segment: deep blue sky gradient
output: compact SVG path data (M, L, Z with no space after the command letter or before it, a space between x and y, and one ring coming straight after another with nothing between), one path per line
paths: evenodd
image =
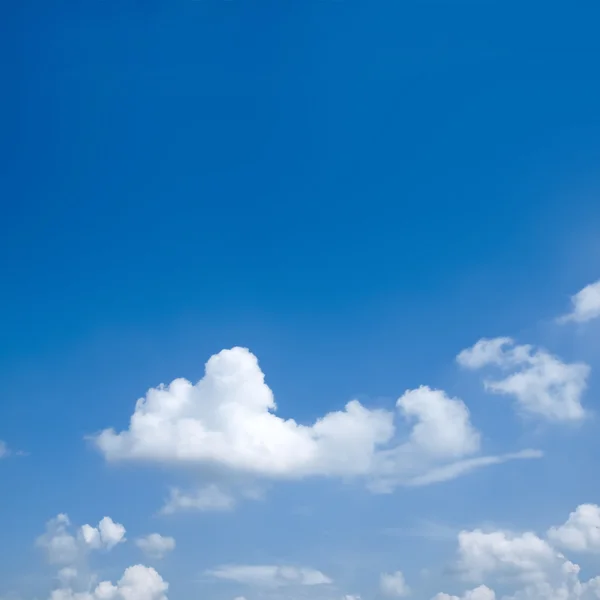
M109 513L134 527L160 505L166 479L150 470L112 470L85 444L84 436L109 425L124 427L135 401L148 387L181 376L198 379L209 356L225 347L244 344L257 354L283 414L306 422L356 396L374 403L388 404L407 388L424 383L477 393L459 381L451 362L458 351L482 336L515 335L555 345L554 350L594 362L588 342L564 339L546 323L566 309L568 296L598 276L600 209L600 5L595 2L390 1L90 0L48 2L24 0L2 5L0 23L0 195L2 199L0 347L0 438L32 454L0 465L0 532L17 540L10 548L0 544L0 580L36 564L31 542L46 519L63 510L87 522ZM252 503L243 507L247 538L237 513L229 524L208 520L200 537L220 536L214 558L228 562L227 543L258 553L255 536L275 536L258 526L268 510ZM477 498L495 498L485 484L510 475L501 470L480 474L474 496L456 482L447 487L448 519L479 518ZM368 495L321 488L308 493L347 503L348 513L326 508L310 529L299 523L297 535L319 531L320 517L352 537L345 521ZM427 488L408 497L378 498L380 519L418 507L435 512L435 493ZM508 421L508 411L486 416L475 404L473 414L484 422ZM523 464L523 487L548 468ZM208 558L190 542L186 560L199 565ZM275 490L267 502L284 504L296 491ZM581 500L576 493L560 502L561 512ZM514 504L498 500L500 519ZM571 472L558 453L553 468ZM509 436L527 441L516 423ZM182 547L187 526L180 522Z

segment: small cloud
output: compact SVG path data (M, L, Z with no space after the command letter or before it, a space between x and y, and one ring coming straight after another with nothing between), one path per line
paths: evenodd
M333 581L320 571L314 569L289 566L267 565L225 565L209 571L206 574L218 579L233 581L252 586L273 588L289 586L312 586L329 584Z
M484 388L492 393L514 396L520 411L552 421L563 422L581 420L587 415L581 403L581 398L587 386L590 367L583 363L566 363L542 348L535 348L530 345L517 345L511 338L502 337L491 339L481 339L473 346L460 352L457 357L457 362L463 367L474 370L490 366L498 369L507 376L494 380L488 379L484 380Z
M583 552L600 553L600 506L593 504L582 504L577 507L575 511L570 514L566 522L560 526L550 528L547 534L548 538L557 545L572 551L579 552Z
M600 317L600 280L588 285L571 297L571 302L572 308L571 312L558 318L557 321L560 325L570 322L584 323L593 319Z
M161 559L168 553L174 550L176 545L174 537L163 536L157 533L152 533L145 537L139 538L135 541L136 545L149 557L157 559Z
M30 453L19 450L15 451L11 449L5 441L0 440L0 459L7 458L11 456L15 456L19 457L28 456Z
M215 484L210 484L192 493L188 494L177 488L172 488L168 499L160 512L163 514L171 514L183 511L227 511L233 509L235 505L235 500L231 495L221 489Z
M92 549L104 549L109 550L118 544L126 541L125 536L126 531L124 526L115 522L109 517L104 517L99 523L97 527L93 527L89 525L83 525L80 529L80 535L84 542L88 546Z
M70 520L66 514L60 514L46 523L46 532L36 539L36 546L44 550L49 564L68 565L74 563L80 554L80 548L75 537L69 532Z
M49 564L64 565L69 568L90 550L110 550L116 545L125 541L125 528L120 524L115 522L109 517L104 517L96 527L84 524L75 536L69 518L66 514L60 514L46 523L46 532L36 539L36 546L44 550ZM64 576L72 572L68 568L61 571Z
M399 570L393 573L382 573L380 577L380 590L385 596L392 597L403 597L410 594L410 589L406 583L403 573Z

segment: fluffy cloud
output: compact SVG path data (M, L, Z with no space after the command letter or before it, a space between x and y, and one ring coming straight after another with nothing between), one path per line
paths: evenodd
M461 531L458 536L458 565L465 578L474 581L481 582L489 575L513 576L527 581L544 579L547 573L564 562L563 557L553 549L549 543L531 532L516 534L504 531L485 532L479 529L471 531Z
M120 524L116 523L109 517L104 517L97 526L83 525L79 530L77 535L73 534L70 520L66 514L61 514L47 522L45 533L36 539L36 546L45 550L49 564L66 565L72 565L85 555L88 550L110 550L117 544L125 541L125 528Z
M153 533L137 539L135 543L146 555L152 558L161 559L168 553L174 550L176 544L174 537L163 536L157 533Z
M471 590L467 591L460 597L443 593L439 593L431 600L495 600L496 596L493 590L484 585L482 585Z
M568 519L563 525L550 528L547 535L550 540L555 544L569 550L583 552L600 552L600 506L592 504L582 504L576 508L576 510L569 515Z
M65 565L74 563L80 555L80 547L76 538L69 532L70 520L66 514L61 514L47 522L45 533L36 539L36 546L44 550L49 564L61 564Z
M373 483L372 488L386 491L397 485L410 484L413 479L479 451L480 435L471 424L468 409L460 399L448 397L444 392L426 387L408 391L397 402L397 411L367 408L354 399L343 410L328 413L309 426L275 415L276 404L255 356L246 349L234 348L212 356L206 364L205 376L195 385L184 379L176 379L169 385L151 389L136 404L128 429L120 432L108 428L93 438L97 446L108 460L139 460L211 465L238 472L262 477L297 479L310 476L365 477ZM396 433L395 420L399 417L413 426L405 442L394 445ZM173 507L201 505L205 496L201 494L194 501L175 492ZM431 481L447 479L488 463L473 463L469 469L459 468ZM215 502L217 508L226 507L228 501Z
M125 541L125 529L123 525L116 523L109 517L104 517L99 523L97 527L93 527L87 524L82 526L80 530L81 536L87 546L93 549L104 549L109 550L118 544Z
M458 364L470 369L478 369L488 366L495 366L508 373L506 377L496 380L484 380L486 389L494 393L511 395L515 397L519 407L523 412L556 421L574 421L582 419L586 415L581 403L581 397L586 387L590 370L587 364L579 363L566 363L542 349L537 349L529 345L518 345L510 338L503 337L492 339L481 339L472 347L461 352L457 357Z
M193 510L200 511L222 511L231 510L235 505L235 499L231 495L224 491L214 484L210 484L201 488L190 494L186 494L177 488L171 488L169 498L161 510L162 514L172 514L176 512Z
M320 571L310 568L302 568L290 566L264 565L226 565L207 572L210 576L220 579L234 581L240 583L262 587L307 586L330 584L332 580Z
M166 593L169 586L156 571L152 568L141 565L135 565L126 569L122 577L115 586L109 581L100 582L92 592L76 592L69 588L63 588L53 591L50 596L50 600L167 600Z
M386 596L395 597L403 597L410 594L410 589L406 583L403 573L400 570L392 573L382 573L380 577L380 592Z
M2 440L0 440L0 459L8 456L9 454L9 449L7 443Z
M597 550L597 521L600 508L594 505L584 504L571 513L564 525L549 528L546 540L531 532L517 534L504 531L485 532L478 530L460 532L458 536L458 565L465 578L479 582L492 580L518 588L513 594L503 596L503 600L598 600L600 596L600 575L585 581L580 581L580 568L553 547L554 543L575 550ZM491 589L483 585L459 597L440 593L432 600L493 600L495 596Z
M558 572L551 579L533 582L510 596L504 596L503 600L597 600L600 596L600 577L595 577L583 583L579 577L580 569L578 565L566 561Z
M559 323L576 322L582 323L600 317L600 280L588 285L571 297L571 302L572 308L571 312L557 319Z

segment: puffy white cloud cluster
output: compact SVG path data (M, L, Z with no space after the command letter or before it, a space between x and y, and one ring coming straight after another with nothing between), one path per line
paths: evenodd
M465 593L462 598L466 600L495 600L495 593L486 584L493 580L517 588L513 594L503 596L503 600L590 600L600 598L600 577L594 577L586 581L580 581L580 567L562 554L555 545L579 551L597 552L599 506L584 503L574 511L563 525L549 528L544 538L533 532L516 533L505 531L493 531L485 532L480 529L460 532L458 536L458 568L463 578L482 585ZM460 600L457 596L438 594L434 600Z
M600 280L586 286L570 298L572 307L571 312L559 318L557 322L562 323L574 322L581 323L600 317Z
M458 562L459 568L466 579L474 581L483 581L487 576L501 574L506 577L514 577L525 580L539 580L544 578L548 572L562 565L564 558L545 540L530 532L519 534L503 531L486 532L477 529L472 531L461 531L458 536Z
M97 527L93 527L87 524L82 526L80 530L83 539L87 546L93 549L104 549L109 550L118 544L125 541L125 529L123 525L113 522L110 517L104 517L99 523Z
M312 586L323 585L332 583L331 579L320 571L315 569L302 567L271 565L225 565L209 571L208 575L218 579L233 581L244 584L262 587L276 588L288 586Z
M79 568L86 565L84 560L89 550L110 550L117 545L126 541L124 526L115 522L109 517L104 517L95 528L87 524L74 531L67 514L60 514L46 523L46 532L37 538L36 545L44 550L50 564L65 565L56 573L60 587L52 592L49 600L167 600L165 594L169 586L154 569L141 565L135 565L126 569L123 575L116 584L106 581L100 582L90 590L90 584L95 577L88 577L83 581ZM175 545L173 538L163 537L158 534L153 534L137 541L139 547L149 554L161 555L173 549Z
M581 402L581 397L586 388L590 367L583 363L564 363L557 357L544 350L528 345L517 345L510 337L501 337L492 339L481 339L473 346L460 352L456 359L462 367L474 370L490 366L498 368L507 375L499 379L484 379L485 388L492 393L510 395L516 399L518 407L522 412L555 421L576 421L586 417Z
M140 565L128 567L119 581L115 585L108 581L103 581L96 586L93 591L76 592L69 588L63 588L55 590L51 593L49 600L167 600L166 593L169 586L153 568Z
M162 559L167 554L175 549L176 543L174 537L164 536L157 533L153 533L144 537L138 538L135 543L147 556L157 559Z
M552 527L548 532L548 538L555 544L568 550L582 552L600 552L600 507L593 504L582 504L573 512L569 516L567 520L563 525L556 527Z
M145 396L137 401L128 429L120 432L108 428L93 438L108 461L133 460L207 465L258 477L298 479L311 476L348 477L365 477L374 491L388 491L398 485L421 485L452 478L477 468L515 458L531 458L531 454L511 454L500 457L474 457L480 450L481 436L471 423L468 409L461 400L425 386L407 392L398 399L395 410L369 409L356 400L349 401L343 410L328 413L310 425L299 424L294 419L283 419L275 414L276 403L255 356L246 349L237 347L212 356L206 364L205 376L195 385L184 379L176 379L169 385L150 389ZM168 512L182 508L229 508L231 501L210 486L193 498L175 491L164 510ZM411 428L407 438L399 441L396 420L401 420Z
M109 517L104 517L97 526L84 525L74 534L67 514L60 514L47 522L45 533L36 539L36 545L45 551L50 564L66 565L74 563L89 550L110 550L116 545L125 541L125 528L120 524L115 522Z

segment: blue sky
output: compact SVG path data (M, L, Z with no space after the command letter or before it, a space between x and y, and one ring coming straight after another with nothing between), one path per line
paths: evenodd
M121 600L235 600L430 598L442 591L467 600L514 599L598 598L594 553L600 551L600 485L597 481L600 302L600 177L600 91L596 3L429 1L79 1L25 1L2 6L1 185L3 208L0 372L3 380L0 427L0 598L31 600ZM149 417L129 429L138 397L180 377L192 382L149 396Z

